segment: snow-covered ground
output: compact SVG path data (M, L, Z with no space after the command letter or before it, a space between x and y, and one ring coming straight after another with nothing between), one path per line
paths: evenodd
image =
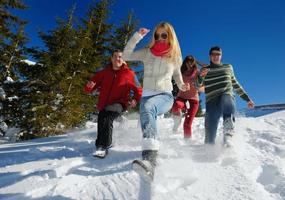
M150 185L144 182L131 168L131 162L135 159L140 157L140 147L141 135L137 120L129 120L123 127L115 122L114 139L114 146L105 159L94 158L90 155L94 149L94 140L96 133L96 124L88 123L85 130L71 132L65 135L16 143L6 143L0 145L0 199L118 199L174 199L181 200L185 199L206 200L274 200L285 199L285 110L257 117L245 117L241 115L236 118L236 136L234 141L235 149L223 149L219 143L222 137L218 137L218 143L213 147L203 145L204 131L203 118L196 118L193 125L193 140L185 141L180 134L173 134L171 130L173 123L171 118L158 120L159 129L161 134L161 147L154 182Z

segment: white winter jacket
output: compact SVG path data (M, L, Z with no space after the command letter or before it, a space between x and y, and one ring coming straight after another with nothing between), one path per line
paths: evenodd
M134 51L136 45L143 37L137 31L128 42L123 52L123 59L126 61L142 61L144 65L143 90L150 90L160 92L171 92L173 89L171 80L173 75L174 80L180 89L183 83L184 84L180 70L181 62L181 58L177 58L176 64L169 62L166 58L154 56L148 48L144 48L136 51Z

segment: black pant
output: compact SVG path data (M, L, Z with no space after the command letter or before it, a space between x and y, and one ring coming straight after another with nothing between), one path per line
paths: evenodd
M96 147L100 147L99 146L106 148L110 147L112 143L113 122L119 115L120 117L120 113L112 111L109 111L103 110L99 112L97 126L97 138L95 143Z

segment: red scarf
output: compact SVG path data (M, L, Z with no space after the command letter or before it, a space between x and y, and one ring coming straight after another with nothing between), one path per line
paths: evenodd
M169 51L170 49L170 45L167 43L163 41L157 41L159 42L155 42L155 45L154 43L153 47L150 48L151 53L155 56L159 56L162 57L166 55Z

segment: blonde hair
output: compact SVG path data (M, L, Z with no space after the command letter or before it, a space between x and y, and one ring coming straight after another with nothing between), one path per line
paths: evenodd
M182 63L182 55L179 43L175 32L173 27L170 23L166 22L161 22L154 29L151 41L147 46L147 48L151 48L155 43L155 34L158 28L162 28L166 30L168 34L168 40L170 44L170 50L167 57L168 57L169 61L179 66L180 67Z

